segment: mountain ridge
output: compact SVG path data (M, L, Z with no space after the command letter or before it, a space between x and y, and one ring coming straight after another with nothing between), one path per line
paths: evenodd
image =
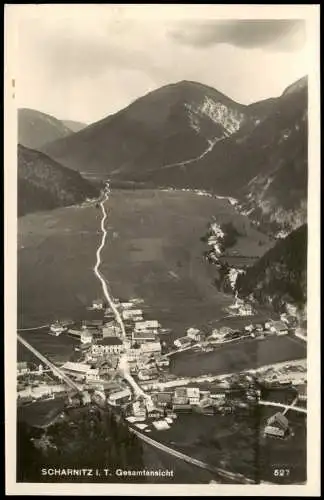
M166 164L181 162L198 155L209 146L209 141L220 139L238 129L244 118L244 110L249 107L237 103L218 91L197 82L185 81L164 86L141 97L122 110L99 121L73 136L57 141L44 148L44 152L71 168L101 173L110 173L126 175L134 170L141 172L154 166L158 168ZM109 154L104 150L109 147Z
M87 173L92 176L110 177L111 181L140 183L155 188L183 188L209 190L216 194L238 198L240 209L268 231L275 233L291 230L306 221L307 189L307 140L308 78L304 77L286 88L279 97L266 99L247 105L237 103L218 91L200 83L185 80L164 86L141 97L122 110L101 120L74 134L45 145L41 150L65 166Z

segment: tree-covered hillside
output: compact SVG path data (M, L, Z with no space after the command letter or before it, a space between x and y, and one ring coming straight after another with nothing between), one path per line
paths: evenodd
M251 293L257 301L264 304L272 303L277 310L285 302L293 303L301 307L306 304L307 294L307 224L304 225L292 232L285 238L277 242L275 246L268 251L255 265L248 269L246 274L239 275L236 284L238 294L242 297L248 297Z
M99 189L81 176L78 172L65 168L42 153L18 145L18 216L25 215L26 213L52 209L57 207L70 205L84 201L86 198L96 197L99 193Z

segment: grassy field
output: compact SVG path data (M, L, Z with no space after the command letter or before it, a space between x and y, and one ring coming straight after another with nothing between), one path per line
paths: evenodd
M144 299L147 317L158 318L166 328L172 328L174 337L182 335L185 328L194 325L200 326L208 324L223 315L222 308L231 302L231 298L217 291L212 282L213 268L204 261L203 253L207 246L199 239L204 235L209 222L214 216L220 223L243 219L227 201L210 198L187 192L165 192L153 190L125 190L113 192L106 206L108 213L108 242L102 254L102 270L107 278L114 295L123 298L140 297ZM18 324L22 327L34 326L64 316L81 318L85 306L102 292L92 270L95 262L95 252L101 235L99 225L102 212L94 206L64 208L45 213L31 214L19 219L18 253L18 275L19 287ZM258 246L259 237L265 239L251 227L250 249L253 255L257 251L265 251L266 245ZM247 233L250 227L247 219L243 218Z
M57 397L53 400L43 401L39 401L22 406L18 408L17 413L17 419L27 422L30 425L37 426L41 427L50 424L65 407L65 397L64 396L60 397Z
M197 376L208 373L217 375L219 374L238 371L293 359L301 359L306 357L306 350L305 343L289 336L272 336L263 340L247 339L237 343L229 344L220 347L212 353L200 353L186 352L173 356L170 365L170 370L177 375L182 376Z
M214 268L206 263L202 256L207 246L199 239L205 234L209 222L214 218L221 223L235 220L244 225L246 233L250 233L250 251L254 254L266 250L266 244L260 247L258 243L261 237L263 241L267 238L257 233L250 225L248 219L238 215L227 201L201 196L188 192L143 190L139 191L115 191L108 204L111 240L103 252L103 270L115 294L123 297L136 296L142 297L149 308L148 315L161 321L164 327L173 329L173 338L184 334L184 330L190 326L207 326L224 315L222 309L233 300L217 290L213 283ZM246 236L244 236L244 252L247 252ZM237 245L242 244L239 238Z
M292 432L291 436L284 440L263 437L263 431L267 418L274 414L277 410L273 408L259 407L255 412L249 415L237 410L233 414L224 416L220 415L208 416L193 414L179 416L177 420L169 430L160 432L154 431L151 436L191 456L233 472L242 474L256 481L260 480L274 482L281 484L300 483L305 480L306 468L306 428L305 417L292 412L287 414ZM276 468L289 469L289 475L285 477L276 477L274 473Z
M274 482L281 484L302 483L307 480L306 473L307 473L306 460L307 441L306 436L306 416L290 410L286 415L289 421L290 428L292 432L291 436L284 440L273 438L265 438L260 434L260 445L259 462L262 473L263 480ZM263 429L267 419L277 411L275 408L265 407L260 408L260 429ZM279 477L275 476L275 469L283 469L287 471L283 477Z
M93 206L86 207L70 207L42 213L28 215L19 219L18 250L18 327L28 327L43 324L61 317L78 317L83 313L84 309L100 292L99 284L93 273L92 269L95 263L95 251L101 236L99 231L100 211Z

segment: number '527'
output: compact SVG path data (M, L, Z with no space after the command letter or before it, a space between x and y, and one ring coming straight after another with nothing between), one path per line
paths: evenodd
M273 473L275 477L276 476L282 477L284 476L288 476L290 474L290 470L288 469L274 469Z

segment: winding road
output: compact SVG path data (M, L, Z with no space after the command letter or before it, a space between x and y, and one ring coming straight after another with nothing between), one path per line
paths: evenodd
M104 197L100 204L103 216L101 221L101 225L102 237L100 245L97 250L96 255L96 263L94 267L94 272L101 284L104 295L108 302L110 307L114 314L117 322L120 326L123 338L125 339L126 337L125 327L121 316L114 302L109 293L106 281L105 279L99 270L101 263L101 252L105 245L107 236L107 232L105 228L105 222L107 218L107 214L104 203L109 199L110 188L109 190L109 183L107 183L104 193Z
M101 264L101 253L105 245L107 237L107 232L105 226L105 222L107 218L107 214L105 206L105 202L108 201L110 192L109 183L107 181L104 192L104 196L100 203L102 213L101 226L102 235L101 242L96 253L96 263L93 270L96 276L100 281L104 295L110 307L114 314L116 321L120 327L123 339L126 340L126 334L124 322L109 292L106 280L99 269ZM150 395L146 394L140 386L136 382L130 373L128 364L127 355L123 354L120 358L119 365L119 370L123 377L129 384L132 388L136 396L143 397L153 408L154 406Z

